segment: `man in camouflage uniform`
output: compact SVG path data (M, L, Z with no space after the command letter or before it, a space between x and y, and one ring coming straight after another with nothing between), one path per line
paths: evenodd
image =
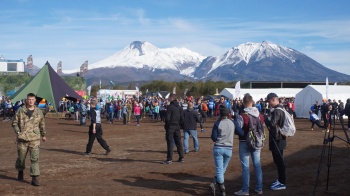
M40 186L37 178L40 174L39 167L39 157L40 135L44 143L46 140L45 133L45 126L44 117L42 111L34 105L36 98L32 92L27 95L27 105L19 108L14 118L12 125L17 136L17 145L18 157L16 163L16 168L18 171L18 180L23 180L23 171L25 168L25 161L28 150L30 153L30 158L31 162L30 169L30 175L32 178L31 184L34 186Z

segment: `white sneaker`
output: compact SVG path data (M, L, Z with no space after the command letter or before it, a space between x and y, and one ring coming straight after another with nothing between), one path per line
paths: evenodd
M272 190L281 190L286 189L286 185L285 185L281 183L277 180L277 181L272 184L270 188Z
M249 195L249 192L248 191L244 192L241 188L241 190L233 193L236 195Z
M313 130L313 128L310 129Z
M255 192L258 194L263 194L263 192L264 191L260 190L255 189Z

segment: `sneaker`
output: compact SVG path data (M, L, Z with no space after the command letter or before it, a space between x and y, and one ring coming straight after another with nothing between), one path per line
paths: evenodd
M199 146L196 150L195 148L195 152L197 152L201 149L200 148Z
M177 162L184 163L184 158L179 158L177 161Z
M189 153L188 149L187 151L184 151L184 154L188 154Z
M84 156L90 156L90 153L84 152L86 153L83 153Z
M275 184L275 185L270 187L272 191L273 190L282 190L286 189L286 186L284 184L278 183L279 184Z
M170 160L165 160L167 161L163 161L162 164L166 164L167 165L172 164L172 161Z
M242 189L239 191L233 193L236 195L249 195L249 192L247 191L243 191Z
M105 153L105 155L108 155L111 151L111 149L107 149Z
M313 128L310 129L313 130Z
M140 126L138 123L136 126Z
M255 192L258 194L263 194L263 192L264 191L260 190L255 189Z
M271 184L270 188L278 184L279 184L281 183L277 180Z
M203 129L201 129L202 134L204 132L206 131Z

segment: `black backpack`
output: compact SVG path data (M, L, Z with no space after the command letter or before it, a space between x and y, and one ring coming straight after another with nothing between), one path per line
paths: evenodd
M264 145L265 137L266 139L264 128L262 122L261 122L259 117L255 117L248 114L247 115L249 119L249 131L246 137L246 142L250 148L251 147L253 149L258 150L262 149Z

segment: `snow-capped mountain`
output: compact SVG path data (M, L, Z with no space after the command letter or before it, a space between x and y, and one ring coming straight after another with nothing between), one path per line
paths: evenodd
M249 42L229 49L226 53L221 56L215 57L208 57L202 61L200 65L195 68L194 77L200 79L223 80L229 81L236 80L241 80L250 81L254 80L269 81L317 81L324 80L325 77L332 77L340 81L349 80L350 76L337 72L327 68L305 55L293 49L279 45L267 42L257 43L251 43Z
M100 68L132 68L141 69L146 68L153 71L160 70L169 70L178 71L182 75L191 75L194 71L194 67L198 66L205 57L195 52L193 52L185 48L163 48L165 49L158 48L150 43L145 41L135 41L128 45L124 49L105 59L96 63L89 65L89 70ZM65 73L75 73L80 70L71 70L69 71L62 71Z
M247 43L239 45L230 49L224 54L216 57L212 56L206 57L185 48L158 48L148 42L142 41L134 41L122 50L103 60L89 65L89 71L84 76L90 83L97 82L101 79L104 84L108 83L112 80L116 83L158 80L174 81L185 80L216 80L229 81L235 80L250 81L323 81L325 77L333 78L338 81L350 81L350 76L337 72L327 68L305 55L293 49L272 43L265 42L259 43ZM71 74L79 72L79 70L64 70L64 74Z

